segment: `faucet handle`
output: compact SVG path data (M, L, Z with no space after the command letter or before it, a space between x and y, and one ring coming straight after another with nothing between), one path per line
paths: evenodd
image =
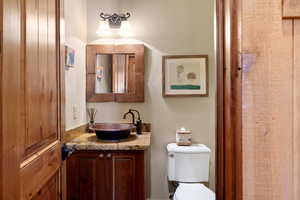
M135 124L136 128L136 131L138 135L141 135L142 133L142 119L141 121L140 119L136 121L136 126Z

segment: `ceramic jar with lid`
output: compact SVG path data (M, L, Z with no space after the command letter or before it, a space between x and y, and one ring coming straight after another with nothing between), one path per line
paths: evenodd
M192 132L188 130L187 131L184 127L176 131L176 142L178 146L188 146L192 145Z

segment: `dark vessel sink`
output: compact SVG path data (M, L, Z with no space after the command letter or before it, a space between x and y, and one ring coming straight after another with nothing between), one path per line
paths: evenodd
M131 124L127 124L111 123L96 123L94 126L94 130L98 138L102 140L119 140L128 138L130 136L131 130L135 128L135 126Z

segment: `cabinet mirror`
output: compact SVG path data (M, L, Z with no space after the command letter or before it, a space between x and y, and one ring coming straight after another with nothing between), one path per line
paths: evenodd
M87 47L87 102L108 102L112 101L121 102L144 102L144 45L89 45Z

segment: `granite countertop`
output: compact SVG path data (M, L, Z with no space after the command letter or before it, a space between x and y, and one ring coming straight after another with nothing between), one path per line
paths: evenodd
M151 141L151 133L149 132L143 132L143 134L141 135L137 135L136 133L132 133L128 139L117 141L107 141L99 140L96 135L97 134L91 133L84 133L77 137L66 143L66 146L75 150L145 150L150 147Z

